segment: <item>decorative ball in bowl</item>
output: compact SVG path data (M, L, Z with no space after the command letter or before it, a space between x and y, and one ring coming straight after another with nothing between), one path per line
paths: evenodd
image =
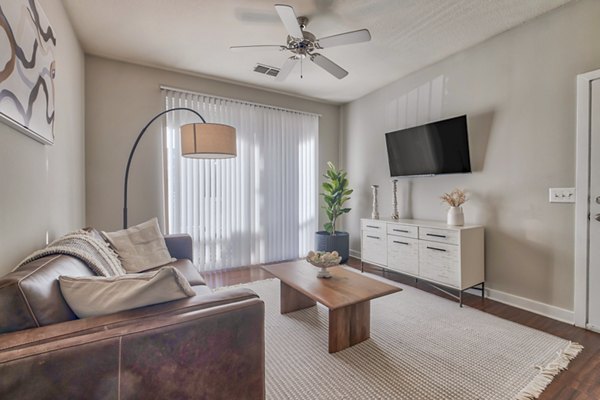
M306 259L309 263L321 269L316 277L326 279L332 276L328 270L326 269L340 264L341 258L337 252L338 251L328 252L318 252L310 251L307 256Z

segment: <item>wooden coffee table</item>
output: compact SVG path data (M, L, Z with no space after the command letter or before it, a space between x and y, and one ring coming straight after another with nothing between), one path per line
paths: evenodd
M329 353L337 352L368 339L370 335L370 300L389 294L401 291L402 289L368 277L364 275L346 270L340 267L329 268L333 278L325 279L317 278L318 269L303 260L265 266L263 268L281 280L281 315L313 306L318 302L329 308Z

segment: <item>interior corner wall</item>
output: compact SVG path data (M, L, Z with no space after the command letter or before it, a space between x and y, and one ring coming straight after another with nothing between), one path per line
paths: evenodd
M318 102L221 81L87 55L85 59L86 85L86 172L87 224L103 230L121 230L124 172L128 156L135 139L144 125L155 115L164 110L164 102L159 86L164 85L214 95L320 114L319 125L319 171L324 171L327 161L338 162L339 148L338 144L340 115L340 106ZM161 128L161 122L157 121L149 129L137 148L130 171L128 209L129 225L135 224L156 216L162 222L164 211ZM320 224L325 216L320 215Z
M547 196L549 187L575 187L576 75L600 68L600 1L583 0L573 2L397 81L342 107L342 163L355 190L351 203L352 211L344 221L351 235L351 249L360 251L360 218L371 216L371 184L380 184L380 216L391 216L392 196L384 133L438 119L467 114L473 173L430 177L400 178L399 189L402 216L421 219L444 220L446 211L438 196L457 187L467 189L471 197L464 207L466 223L485 225L486 287L565 310L573 310L574 252L574 204L550 204Z
M52 240L65 233L82 227L85 223L84 100L84 56L66 13L60 0L40 0L40 4L48 18L57 38L55 53L56 67L55 90L55 141L53 145L43 145L0 122L0 253L2 257L0 264L0 276L8 272L32 251L44 246L47 240Z

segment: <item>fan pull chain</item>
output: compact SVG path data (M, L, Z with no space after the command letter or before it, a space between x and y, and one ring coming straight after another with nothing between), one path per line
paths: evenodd
M300 76L302 80L303 78L303 57L300 57L300 62L301 74Z

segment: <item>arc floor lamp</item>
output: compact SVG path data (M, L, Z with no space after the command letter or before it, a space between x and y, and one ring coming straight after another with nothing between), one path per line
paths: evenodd
M199 117L202 122L198 123L185 124L180 127L181 141L181 150L182 156L187 158L210 159L218 159L233 158L237 156L236 147L236 131L234 127L228 125L212 123L207 123L205 119L196 111L190 108L181 107L166 110L153 117L144 127L138 135L134 143L128 158L125 174L124 183L123 229L128 228L128 215L127 210L129 173L134 153L141 139L151 124L160 117L170 112L177 111L188 111L193 113Z

